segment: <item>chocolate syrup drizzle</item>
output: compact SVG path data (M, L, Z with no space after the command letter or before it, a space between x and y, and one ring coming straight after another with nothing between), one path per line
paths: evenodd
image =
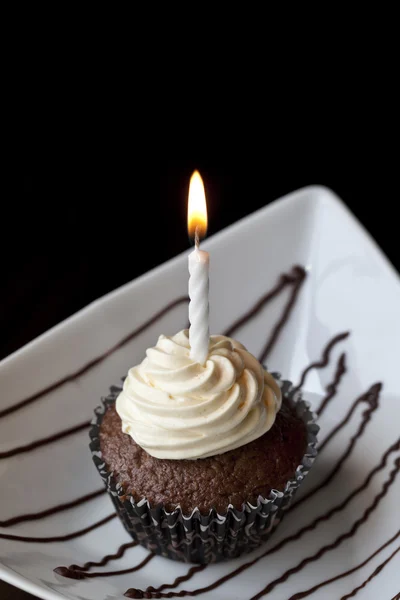
M355 596L359 590L364 588L373 578L375 578L400 550L400 545L384 562L380 564L368 578L362 584L357 587L351 592L342 597L341 600L347 600L347 599ZM399 594L395 597L399 598Z
M25 445L14 448L4 452L0 452L0 460L12 457L16 455L31 451L40 447L60 440L88 428L90 424L90 421L85 421L85 422L61 431L57 433L47 437L37 440Z
M131 588L124 595L131 598L164 598L194 596L215 589L253 565L267 555L279 550L288 543L298 539L305 533L314 529L320 522L330 519L332 515L344 509L353 498L366 489L374 475L386 466L389 456L400 449L400 439L385 452L380 462L368 475L362 484L351 493L344 501L254 559L244 564L208 586L190 591L186 590L163 592L167 589L171 590L190 579L197 573L205 569L208 565L193 565L185 575L179 576L171 583L165 583L157 588L150 586L145 591ZM294 307L306 274L302 267L294 266L290 274L283 274L275 287L264 296L242 317L226 330L225 335L230 335L254 316L287 286L292 286L291 294L280 319L273 329L260 355L260 363L264 361L274 346ZM352 451L377 407L381 386L378 382L353 403L347 414L321 445L321 450L347 424L359 404L365 401L368 405L356 434L352 437L346 450L330 474L317 486L292 507L298 506L315 493L330 483ZM101 356L97 357L78 370L14 405L0 411L0 419L34 402L64 384L84 374L134 338L176 306L189 301L187 297L181 297L171 303ZM311 562L315 561L353 535L366 520L388 491L400 469L400 457L388 480L384 483L382 490L350 530L319 550L315 555L305 558L295 567L290 569L279 578L271 582L251 600L259 598ZM109 576L137 571L143 567L154 557L151 553L139 564L129 569L111 572L89 572L92 566L105 566L108 562L121 558L127 549L136 546L137 541L121 545L115 554L107 555L97 562L89 561L82 566L74 565L54 569L58 574L75 579ZM22 515L0 522L0 527L8 527L22 522L40 519L77 506L103 494L106 490L102 489L71 501L39 512ZM76 538L104 525L115 517L114 513L90 526L70 534L44 538L0 534L0 538L16 541L42 543L61 542ZM86 428L90 424L86 422L23 446L0 453L0 459L17 455L56 441ZM345 358L343 353L339 358L334 379L327 387L327 393L316 413L321 414L335 395L342 377L346 371ZM310 364L302 373L297 389L301 387L311 369L328 366L331 351L336 344L348 336L347 332L334 337L324 349L321 360ZM399 547L388 559L381 564L367 580L342 600L353 596L382 570L398 551ZM400 534L396 535L361 564L336 578L341 578L360 568L393 541ZM333 578L319 584L317 589L337 579ZM299 600L305 596L294 595L290 600ZM308 595L315 589L300 593Z
M131 541L133 542L126 543L120 546L118 550L114 554L110 554L105 556L99 561L87 561L84 565L80 566L75 564L70 565L67 569L78 571L88 571L94 566L104 566L110 562L121 558L125 553L128 549L138 546L140 544L136 541Z
M29 513L14 517L6 520L0 521L0 527L6 528L23 522L38 520L75 507L85 503L106 493L106 489L104 487L100 489L75 499L69 502L60 504L36 513Z
M378 554L400 536L400 529L394 536L378 548L377 550L361 563L349 570L316 585L303 592L296 593L289 598L289 600L301 600L310 595L319 589L331 583L341 579L355 572L365 566L369 562ZM357 591L366 586L368 582L380 572L384 567L395 555L400 549L400 545L382 564L378 566L371 576L361 585L356 588L350 593L342 597L341 600L345 600L356 595Z
M54 569L54 572L64 577L78 580L88 578L92 578L112 576L121 575L135 572L147 565L150 561L156 557L156 554L149 553L140 563L133 567L125 569L114 571L109 571L89 572L82 570L84 569L77 570L66 567L58 567Z
M311 497L324 487L329 484L341 468L350 455L354 448L357 441L362 435L373 414L377 409L379 405L379 397L382 386L381 382L372 386L368 391L355 400L350 409L347 416L343 420L333 431L319 447L318 452L320 453L333 438L346 424L358 405L363 402L367 403L368 407L362 415L362 419L356 432L350 439L348 446L331 471L320 483L303 496L291 506L291 511L295 510Z
M139 542L129 542L126 544L122 544L114 554L108 554L101 559L97 562L90 560L80 567L79 565L71 565L67 568L75 571L89 571L93 567L103 567L113 560L117 560L120 558L122 558L126 551L139 545Z
M95 358L76 371L51 384L45 388L7 408L0 411L0 418L4 417L40 399L45 395L67 383L74 380L89 371L94 367L105 360L109 356L129 342L178 305L189 302L189 298L186 296L177 299L170 303L164 308L158 312L152 317L104 353Z
M292 268L292 272L288 274L282 274L276 286L266 294L259 299L256 303L244 316L240 318L230 327L226 331L224 335L231 336L239 328L246 323L252 318L270 301L289 285L292 285L292 290L281 317L273 328L267 341L259 357L259 362L264 363L277 341L282 330L289 318L298 296L302 285L306 276L306 272L303 267L297 265Z
M68 534L50 537L42 537L22 536L10 534L0 533L0 539L3 539L31 543L48 543L68 541L84 535L106 524L117 516L115 512L85 528L76 531Z
M331 352L336 344L341 341L347 338L350 334L350 332L343 332L334 337L327 345L323 351L323 354L321 360L311 363L303 372L300 378L299 384L293 389L296 391L303 387L304 383L309 372L314 369L319 369L324 368L328 365L330 358Z
M202 564L191 567L186 574L178 577L170 584L166 583L163 584L157 588L155 588L152 586L147 587L146 592L147 594L156 594L154 597L157 597L157 592L158 593L166 589L173 589L177 587L182 583L187 581L193 577L197 573L205 569L209 565L205 564Z
M303 281L306 275L306 273L303 267L297 265L292 268L292 272L281 274L275 287L273 288L264 295L241 317L234 322L229 328L225 330L224 335L232 337L233 333L253 318L263 309L265 305L277 296L289 285L297 286L300 280ZM271 335L269 339L271 341Z
M367 521L371 513L376 509L380 502L386 495L390 487L393 483L400 469L400 457L395 462L395 467L390 473L389 477L384 483L381 491L375 497L372 503L366 509L361 517L355 521L349 530L337 537L335 541L322 547L314 554L302 559L296 566L289 569L279 577L271 582L257 594L249 600L257 600L275 588L279 583L283 583L292 575L302 570L306 565L319 559L328 552L335 549L344 541L349 539L355 535L360 527Z
M365 402L370 406L363 414L363 418L369 421L372 413L379 407L377 405L382 384L378 383L372 386L368 391L357 399L351 406L348 412L342 420L331 432L327 437L320 445L318 451L321 452L325 447L350 420L358 405Z
M339 358L334 379L326 388L327 394L323 399L319 407L316 411L317 415L320 417L333 397L336 395L338 387L340 383L342 378L347 371L346 364L346 356L344 352Z

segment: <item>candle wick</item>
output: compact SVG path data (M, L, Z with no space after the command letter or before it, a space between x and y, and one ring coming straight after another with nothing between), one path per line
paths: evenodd
M195 247L197 251L199 248L199 237L198 226L196 226L195 231Z

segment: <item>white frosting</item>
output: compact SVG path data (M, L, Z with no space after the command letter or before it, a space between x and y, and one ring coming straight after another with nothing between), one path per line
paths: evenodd
M181 459L195 459L223 453L249 443L261 436L271 428L281 404L280 389L272 375L264 370L257 359L238 342L223 335L210 336L209 352L205 367L193 361L190 357L188 330L184 330L171 337L161 335L155 347L147 350L145 359L138 366L131 368L116 402L116 409L122 421L122 429L151 455L158 458Z

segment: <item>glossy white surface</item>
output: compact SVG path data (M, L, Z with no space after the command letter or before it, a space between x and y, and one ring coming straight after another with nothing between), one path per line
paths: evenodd
M352 401L376 381L385 382L379 408L334 483L282 523L270 543L274 543L343 499L379 461L384 451L398 438L400 418L399 368L400 346L400 278L367 233L331 191L320 187L310 187L288 195L227 229L201 244L210 254L210 333L221 333L274 284L280 273L299 263L307 267L308 275L296 307L267 365L295 382L306 365L318 358L326 342L335 334L350 328L352 336L335 349L332 363L324 370L311 373L305 385L309 399L317 405L326 385L332 380L338 355L346 350L349 369L338 395L321 418L322 438L341 419ZM186 253L97 301L0 363L0 410L59 379L110 348L172 300L188 292L187 257ZM156 586L186 572L187 567L158 557L136 574L81 581L65 580L53 573L54 566L99 559L129 539L118 520L114 520L103 527L72 541L46 545L0 540L0 577L43 598L108 599L121 597L126 588ZM20 411L0 420L0 451L40 438L90 418L100 396L130 368L142 359L146 348L155 344L159 333L173 334L187 325L187 307L182 304L76 381L67 384ZM37 511L100 488L100 480L91 460L86 431L43 448L0 462L0 520L30 511ZM205 597L248 599L273 579L350 528L379 491L394 463L392 457L386 469L374 477L367 489L343 511L302 538L268 557ZM275 588L268 599L283 600L361 562L399 529L400 476L367 522L354 537ZM36 536L58 535L84 527L111 513L110 499L101 497L82 506L37 522L23 523L0 532ZM234 335L255 355L259 353L287 298L288 290ZM329 470L360 423L361 407L340 435L329 445L316 463L302 490L310 488ZM398 539L359 571L315 593L311 598L336 599L355 588L395 549ZM391 598L400 590L400 577L396 558L356 596L364 599ZM247 559L243 559L210 567L182 586L185 590L207 585ZM127 568L141 561L147 553L141 547L129 550L122 560L107 565L107 570Z

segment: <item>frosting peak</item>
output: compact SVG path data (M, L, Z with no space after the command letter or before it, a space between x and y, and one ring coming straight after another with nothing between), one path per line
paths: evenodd
M221 335L210 336L209 352L205 367L190 358L188 330L183 330L171 337L160 335L156 347L148 349L142 363L130 370L115 406L122 421L122 429L151 455L158 458L181 459L195 459L223 453L248 443L262 435L271 428L281 404L281 395L279 387L273 377L264 370L256 358L246 350L244 346L231 338Z

